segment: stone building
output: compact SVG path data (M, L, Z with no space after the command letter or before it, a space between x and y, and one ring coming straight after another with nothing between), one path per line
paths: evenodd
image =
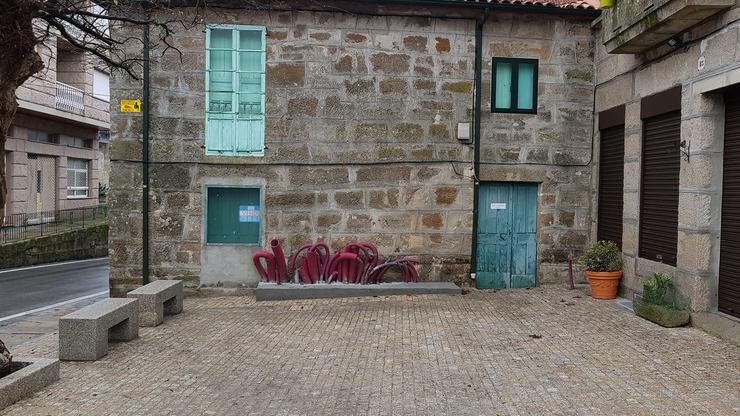
M480 288L519 287L565 280L568 260L599 239L615 240L623 250L625 267L620 293L628 297L657 271L669 272L692 302L696 323L736 334L740 285L740 223L740 145L740 91L734 86L740 82L739 9L735 0L684 2L676 0L617 1L614 8L600 13L595 2L567 1L522 3L503 1L411 1L303 3L256 10L210 8L197 28L178 33L173 40L183 53L182 58L152 52L152 82L150 180L150 278L182 278L192 285L253 285L258 281L250 263L251 254L276 237L289 252L305 242L326 241L335 249L350 241L372 241L385 256L417 256L421 261L420 274L425 280L468 280ZM111 287L115 295L142 284L142 116L114 114L113 181L111 224ZM128 78L114 79L114 100L140 97L143 85Z
M673 276L681 291L692 299L693 322L716 332L732 333L740 340L740 278L740 204L740 171L740 103L740 8L735 0L719 0L706 2L646 1L618 2L595 23L596 101L599 156L594 162L592 203L599 215L592 215L592 239L619 235L625 262L622 290L625 295L641 290L641 282L660 270Z
M108 183L107 165L109 120L109 76L105 66L95 64L91 57L60 37L51 36L38 48L44 62L44 70L18 88L17 93L19 106L7 138L6 147L6 160L8 184L8 198L5 215L22 214L51 218L60 210L98 205L98 183Z
M563 278L568 255L583 252L589 237L594 78L592 22L599 12L586 1L562 1L522 5L506 2L420 1L412 7L399 2L322 2L323 6L294 2L292 10L208 8L201 25L176 34L172 41L184 55L164 54L155 45L151 51L150 222L149 254L152 279L180 278L192 285L257 285L250 255L276 237L288 253L307 242L326 241L335 249L350 241L370 241L378 246L383 256L414 256L420 259L423 279L461 281L477 275L478 287L522 287ZM142 115L115 113L112 118L111 288L118 295L142 283ZM113 100L142 97L142 83L126 77L113 77ZM470 256L476 244L480 256Z

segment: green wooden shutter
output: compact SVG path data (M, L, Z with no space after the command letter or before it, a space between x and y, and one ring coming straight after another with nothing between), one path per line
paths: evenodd
M510 109L512 105L512 96L511 92L512 80L512 64L508 63L498 63L495 67L496 74L495 77L496 82L495 85L495 108L502 109Z
M248 28L239 30L238 67L238 112L236 130L236 153L263 154L265 115L264 107L265 87L265 39L264 28Z
M523 110L533 110L534 92L534 64L521 63L518 67L518 77L517 100L517 108Z
M206 150L210 154L234 154L235 107L234 69L233 54L233 30L222 28L210 28L208 37L207 66Z
M206 153L212 155L252 155L259 156L264 154L265 98L265 59L266 51L264 27L225 25L209 27L207 38L207 66Z
M214 187L207 187L206 225L206 242L210 244L235 244L260 245L261 226L260 188Z

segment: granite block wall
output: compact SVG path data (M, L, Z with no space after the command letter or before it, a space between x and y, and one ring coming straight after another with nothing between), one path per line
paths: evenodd
M473 226L472 146L457 142L458 123L471 123L474 85L475 21L468 19L360 15L322 12L224 11L211 8L200 26L177 34L173 41L184 55L152 53L151 210L151 260L153 277L182 278L191 286L257 284L248 259L257 248L243 247L220 248L203 244L205 186L214 184L255 185L264 188L263 243L277 237L288 252L309 241L327 241L334 249L356 240L375 242L384 256L416 255L422 261L421 274L424 279L463 281L469 274ZM527 116L491 115L487 104L483 105L482 180L540 182L540 281L562 278L567 253L581 251L588 235L590 170L579 166L589 162L593 76L589 21L558 16L509 14L493 19L484 39L484 79L490 79L490 56L539 57L541 66L539 115ZM265 157L256 158L206 157L204 150L205 23L229 23L267 26L267 91ZM115 295L141 284L141 163L141 115L117 113L112 118L110 219L111 283ZM141 96L141 83L118 74L112 80L112 101ZM490 103L489 81L483 87L483 103ZM124 35L135 28L121 28L119 34Z

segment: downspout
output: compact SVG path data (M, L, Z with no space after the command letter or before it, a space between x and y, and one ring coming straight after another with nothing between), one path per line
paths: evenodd
M143 192L142 201L142 277L144 285L148 284L150 271L149 265L150 261L149 256L149 168L149 135L150 119L149 115L150 101L150 43L149 38L150 32L149 21L149 14L147 14L147 23L144 27L143 40L143 87L142 106L143 118L142 137L143 141L142 152L142 188Z
M483 34L483 28L490 15L490 9L486 7L482 21L476 21L475 44L475 51L474 108L473 132L474 150L473 176L474 186L473 215L471 258L471 277L474 278L477 270L478 216L480 176L480 152L481 130L482 96L482 76Z

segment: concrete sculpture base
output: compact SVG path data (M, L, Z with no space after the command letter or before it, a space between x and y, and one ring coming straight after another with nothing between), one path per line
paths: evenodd
M314 284L306 285L289 283L285 284L266 283L260 282L255 292L256 300L261 301L282 300L358 297L421 294L461 294L461 289L453 283L449 282L386 283L365 285L336 283L328 284Z

